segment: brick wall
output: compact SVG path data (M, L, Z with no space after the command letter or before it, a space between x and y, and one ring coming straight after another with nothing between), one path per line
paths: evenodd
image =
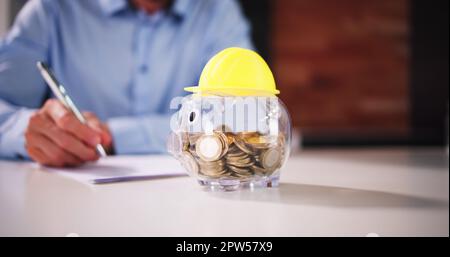
M409 57L408 0L273 0L272 5L273 26L272 31L272 64L278 86L282 92L281 97L286 103L291 112L294 125L301 128L304 134L315 136L355 136L406 137L409 132L409 114L408 69Z

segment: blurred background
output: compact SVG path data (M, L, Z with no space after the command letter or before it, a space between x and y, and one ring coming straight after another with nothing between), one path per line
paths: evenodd
M290 0L240 0L242 7L253 26L253 39L258 50L268 61L274 72L281 95L291 114L294 126L300 131L302 144L306 146L438 145L442 146L448 143L449 25L448 16L449 8L447 0ZM0 0L0 36L4 35L18 11L27 0Z

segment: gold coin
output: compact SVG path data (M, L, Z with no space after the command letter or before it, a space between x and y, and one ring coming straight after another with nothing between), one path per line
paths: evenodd
M184 167L186 170L194 175L197 175L199 170L199 168L197 162L196 162L194 157L188 152L183 152L181 157L183 161L181 162Z
M198 163L200 167L200 173L204 175L213 178L218 178L224 176L228 171L225 164L225 161L221 159L217 161L209 161L211 162L200 160L202 159L198 159Z
M246 174L243 174L233 173L230 176L230 178L243 179L247 179L251 177L252 176L254 175L250 173Z
M226 155L226 156L227 161L229 159L238 160L248 158L249 155L248 155L244 153L238 153L234 154L230 153Z
M246 168L242 168L233 166L232 165L228 165L228 168L232 171L236 173L243 174L251 173L250 169Z
M263 168L260 167L256 165L252 165L254 166L251 166L251 168L254 172L256 174L262 176L266 175L268 171Z
M248 168L252 166L253 165L255 164L253 163L236 163L228 162L227 165L230 166L231 166L239 168Z
M191 146L195 146L196 141L204 134L200 133L191 133L189 134L188 135L188 139L189 143Z
M202 167L203 167L211 169L221 169L225 167L226 165L223 161L209 162L204 162L200 160L199 159L198 164Z
M253 136L255 137L250 137L245 139L245 142L255 148L260 149L266 149L277 143L277 139L276 137L268 136Z
M216 134L222 142L223 148L222 153L226 153L229 149L229 145L231 144L228 140L227 136L223 133L219 132L216 132Z
M205 176L213 178L220 178L228 174L228 171L224 169L223 170L209 169L200 169L200 173Z
M276 148L272 148L265 151L261 156L261 163L264 168L269 170L273 170L276 169L281 162L281 157L282 155L280 149Z
M221 156L222 155L224 146L222 141L218 136L214 135L205 135L203 136L202 136L196 141L195 148L196 153L202 160L207 161L213 161L218 160Z
M247 155L247 154L238 148L234 142L229 148L227 154L229 156L236 156Z
M244 153L245 152L234 152L232 153L228 153L226 156L227 159L232 159L237 160L242 159L249 158L249 155Z
M259 136L259 133L255 131L250 131L246 132L241 132L237 133L238 136L242 138L246 138L251 137Z
M245 153L250 155L254 155L255 153L251 148L246 145L244 141L241 140L236 138L234 142L234 146L235 144L239 149Z
M278 143L281 147L282 146L286 144L286 138L283 133L279 133L278 138Z
M239 156L232 156L226 155L225 158L226 162L229 163L244 163L253 162L251 158L247 155Z
M267 144L271 142L270 138L269 137L259 136L254 136L246 138L245 137L245 141L248 143L253 144Z
M235 137L233 133L228 133L224 134L226 135L229 145L230 145L234 143L234 139Z

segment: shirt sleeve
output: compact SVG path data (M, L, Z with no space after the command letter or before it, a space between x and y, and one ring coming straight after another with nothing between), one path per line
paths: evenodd
M107 123L112 134L115 154L121 155L122 154L137 154L160 153L166 153L166 144L167 138L170 133L170 123L171 115L147 115L142 117L121 117L109 119Z
M17 159L24 159L29 157L25 148L25 143L24 132L28 124L29 119L35 110L31 109L23 108L14 108L12 113L8 115L6 120L1 123L0 128L0 157L6 158ZM0 113L7 109L11 109L11 107L1 105L4 104L0 102Z
M40 107L47 96L47 89L36 68L36 61L48 61L48 51L50 32L52 28L54 15L48 2L43 0L37 0L33 1L29 1L21 11L15 21L13 26L4 39L0 40L0 157L7 158L27 157L24 145L24 133L30 116L36 109Z

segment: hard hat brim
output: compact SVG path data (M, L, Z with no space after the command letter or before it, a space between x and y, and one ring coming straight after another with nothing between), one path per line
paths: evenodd
M264 90L244 88L234 88L224 87L204 88L196 86L195 86L193 87L188 87L184 88L185 91L195 93L206 94L210 95L227 96L271 96L275 95L280 94L280 91L275 89L276 90Z

